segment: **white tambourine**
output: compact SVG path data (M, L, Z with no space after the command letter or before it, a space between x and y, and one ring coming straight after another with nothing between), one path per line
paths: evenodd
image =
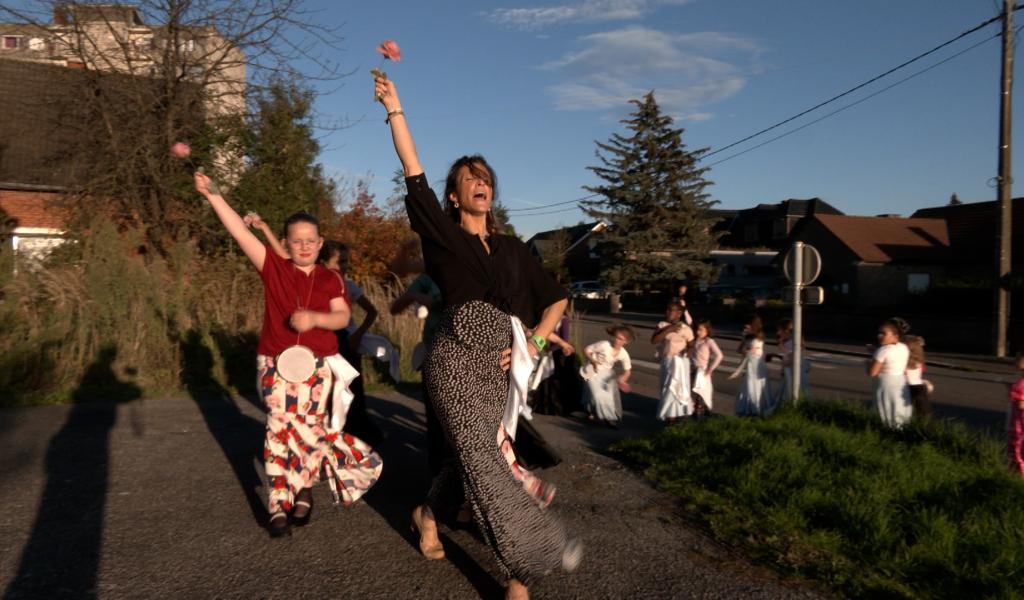
M277 373L286 381L290 383L300 383L309 380L314 374L316 370L316 358L313 352L307 347L300 345L292 345L279 354L276 361Z

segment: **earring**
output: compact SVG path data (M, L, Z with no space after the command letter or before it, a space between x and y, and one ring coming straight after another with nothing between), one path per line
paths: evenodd
M453 202L456 209L459 209L460 207L460 205L458 201L457 200Z

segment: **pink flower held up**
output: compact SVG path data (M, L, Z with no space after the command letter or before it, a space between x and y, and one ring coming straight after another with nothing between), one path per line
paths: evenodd
M189 157L191 152L190 146L183 142L177 142L171 146L170 151L170 155L178 159L185 159Z
M376 51L382 55L387 59L397 62L401 60L401 53L399 45L393 40L385 40L377 47Z

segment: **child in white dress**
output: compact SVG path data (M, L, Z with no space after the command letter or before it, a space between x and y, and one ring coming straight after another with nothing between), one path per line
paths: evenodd
M660 359L660 383L661 399L657 415L658 420L672 422L679 418L693 415L693 407L690 390L690 361L686 353L687 346L695 339L692 329L683 321L684 309L676 302L671 302L666 309L666 321L659 322L650 342L658 347L658 355Z
M624 325L614 325L605 329L612 339L599 341L589 345L583 351L588 362L579 371L586 383L584 390L584 404L591 418L601 419L613 428L617 428L622 416L622 409L620 392L627 393L631 390L628 381L631 371L631 364L629 355L625 348L635 337L631 328Z

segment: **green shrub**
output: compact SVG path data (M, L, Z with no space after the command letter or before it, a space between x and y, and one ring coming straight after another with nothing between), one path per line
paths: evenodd
M646 438L622 441L613 448L682 502L683 508L703 521L717 537L748 548L756 556L789 573L823 580L841 593L852 596L935 597L1018 597L1024 594L1024 483L1007 473L1001 443L951 424L917 424L899 431L885 428L870 412L837 403L803 403L766 419L716 418L702 422L685 422Z

